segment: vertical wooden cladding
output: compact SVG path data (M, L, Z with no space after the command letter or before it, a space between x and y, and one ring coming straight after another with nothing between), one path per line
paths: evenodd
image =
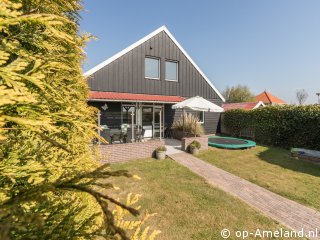
M174 95L186 97L192 97L198 95L208 99L214 99L219 105L222 102L217 93L211 87L178 47L164 31L162 31L142 44L109 64L92 75L89 81L90 90L102 91L140 93L166 95ZM145 79L145 56L151 56L160 58L160 80ZM179 75L178 82L165 80L165 60L174 60L178 62Z

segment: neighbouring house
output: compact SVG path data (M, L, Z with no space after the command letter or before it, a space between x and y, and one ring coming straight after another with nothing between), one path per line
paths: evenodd
M279 98L266 91L265 91L260 94L256 96L255 97L256 101L261 101L266 105L281 105L286 104L286 102Z
M222 105L222 106L225 111L230 110L236 109L251 110L261 107L263 107L266 105L261 101L257 102L250 102L232 103L226 103Z
M173 110L172 105L190 97L200 96L220 106L221 106L225 99L173 36L165 26L163 26L133 44L85 73L90 89L90 97L88 101L89 104L96 107L100 110L99 124L108 129L122 129L133 128L132 124L136 127L143 129L145 138L157 138L165 136L165 131L170 128L174 120L181 116L182 110ZM198 112L193 112L193 114L197 114L205 130L206 134L211 134L216 133L218 124L220 117L220 113Z

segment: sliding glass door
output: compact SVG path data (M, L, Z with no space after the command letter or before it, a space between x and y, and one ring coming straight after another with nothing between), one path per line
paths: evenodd
M122 125L126 125L130 128L133 120L134 127L138 128L138 130L144 129L145 133L144 138L159 138L164 136L164 105L148 104L138 103L134 104L130 104L124 103L122 106L121 121ZM133 112L134 116L131 116Z
M148 138L159 138L160 136L160 131L161 133L161 137L163 137L163 133L164 129L163 130L164 123L163 106L159 105L142 105L141 108L141 123L142 127L145 131L145 137Z
M151 106L143 106L142 109L142 118L141 116L142 122L142 127L145 131L145 133L144 137L147 138L152 138L153 136L153 107Z
M160 133L162 138L163 136L164 120L163 115L163 107L159 106L155 106L154 109L154 116L153 133L153 137L156 138L160 138Z

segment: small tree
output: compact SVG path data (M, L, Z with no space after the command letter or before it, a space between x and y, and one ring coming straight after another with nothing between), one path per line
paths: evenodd
M308 94L306 90L304 89L300 89L296 91L296 97L299 105L304 105L304 104L308 97Z
M247 86L243 85L238 85L236 86L229 87L228 85L224 91L223 90L223 95L225 98L227 103L247 102L254 101L254 95Z

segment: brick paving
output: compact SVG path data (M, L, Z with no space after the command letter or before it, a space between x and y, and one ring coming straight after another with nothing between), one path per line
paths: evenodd
M166 142L162 139L163 140L151 140L142 142L138 142L119 144L114 144L100 145L100 157L99 161L103 163L112 163L133 160L143 158L152 157L154 154L155 149L160 146L164 146Z
M204 178L207 182L240 199L252 207L261 212L265 215L279 222L293 230L299 231L303 228L305 233L311 231L318 231L317 237L309 237L309 239L320 239L320 212L307 207L288 199L256 185L248 181L227 172L195 157L189 154L183 152L169 155L172 159L188 168L193 172Z

